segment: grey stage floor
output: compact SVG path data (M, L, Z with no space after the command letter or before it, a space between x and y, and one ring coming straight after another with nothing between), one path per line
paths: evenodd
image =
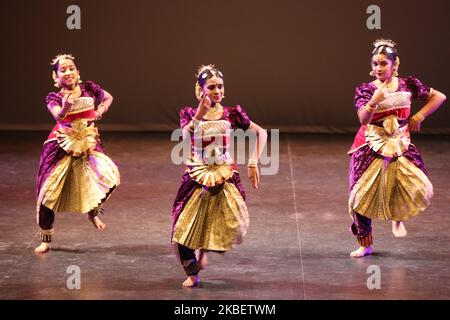
M108 225L104 232L96 231L83 215L67 214L56 216L54 249L44 256L37 255L32 251L38 244L38 229L35 219L35 179L40 151L46 133L25 132L21 133L1 132L0 140L0 299L271 299L275 300L346 299L450 299L449 211L450 153L450 140L448 136L416 136L415 142L422 154L436 191L432 204L423 214L407 222L408 237L399 239L392 235L389 222L376 221L374 227L375 254L359 259L350 259L349 254L357 245L349 230L350 218L347 212L347 180L348 158L346 152L353 139L351 135L282 135L280 147L280 167L277 175L263 176L259 190L252 189L246 176L246 167L240 167L247 194L251 223L245 242L224 255L211 255L209 268L201 272L202 283L199 288L181 289L181 283L185 277L173 254L170 244L170 212L183 168L170 163L170 154L173 143L166 134L122 133L103 133L103 142L109 155L120 165L122 184L106 205L107 212L103 219ZM68 271L69 266L79 266L81 273L81 289L69 289L66 282L71 275ZM369 289L367 283L374 283L371 268L380 268L380 289Z

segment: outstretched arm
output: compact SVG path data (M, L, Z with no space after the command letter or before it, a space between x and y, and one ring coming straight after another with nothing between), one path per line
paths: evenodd
M265 146L267 141L267 132L261 127L252 121L249 128L249 130L255 131L257 139L256 142L255 147L251 153L248 164L248 176L250 179L254 188L257 189L259 185L260 180L258 164L258 161Z

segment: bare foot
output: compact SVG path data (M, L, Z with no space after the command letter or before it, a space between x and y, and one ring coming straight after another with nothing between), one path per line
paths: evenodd
M198 259L197 259L201 269L203 269L202 270L206 268L208 264L208 260L207 253L206 251L200 249L198 256Z
M350 253L350 256L353 257L357 258L372 254L372 247L370 246L366 247L362 247L362 246L356 250Z
M89 214L88 215L89 220L93 223L93 224L96 228L102 231L106 228L106 224L102 222L98 216L93 216Z
M407 235L407 231L402 221L392 221L392 230L393 234L397 237L403 237Z
M50 250L50 246L49 243L45 242L42 242L39 246L35 248L35 252L38 253L43 253L41 254L48 252Z
M195 287L199 284L200 280L198 276L199 275L191 275L193 276L188 276L188 278L182 283L183 287Z

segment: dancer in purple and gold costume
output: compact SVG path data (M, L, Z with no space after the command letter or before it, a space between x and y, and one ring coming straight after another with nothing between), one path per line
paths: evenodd
M113 98L109 93L93 82L81 83L79 71L73 56L64 54L56 57L51 64L53 68L53 78L60 91L49 93L46 98L47 107L57 123L44 143L37 178L37 221L41 229L40 235L42 242L34 251L38 253L44 253L49 250L54 231L53 226L56 212L66 212L87 213L89 219L98 230L103 230L106 226L97 215L101 210L101 206L120 182L120 175L117 167L105 153L99 138L99 134L95 124L108 109L112 102Z
M223 253L231 249L233 245L241 242L247 231L249 220L244 191L237 168L230 155L228 148L230 141L230 130L237 129L250 130L256 134L256 143L248 163L248 175L254 188L258 188L259 178L258 160L267 140L267 132L250 120L243 108L239 106L222 106L221 102L224 97L224 87L223 74L212 65L200 67L197 74L196 95L200 101L198 108L186 107L180 111L180 125L183 129L184 137L191 142L192 155L186 164L186 169L181 181L181 185L173 205L172 216L172 240L178 257L188 277L183 283L183 286L190 287L196 286L199 282L198 272L207 265L207 252L211 251Z
M371 60L372 70L370 74L377 78L373 82L360 84L356 89L355 105L361 125L350 151L351 158L349 176L350 183L349 196L349 210L353 220L351 228L359 243L359 248L351 253L351 257L362 257L372 253L372 219L388 220L392 221L392 230L395 236L400 237L407 235L403 221L420 213L428 206L433 195L433 188L421 157L416 147L411 143L410 132L419 131L422 122L442 105L446 98L443 94L425 85L415 77L398 77L399 60L395 42L381 39L375 42ZM422 100L426 104L411 117L411 99Z

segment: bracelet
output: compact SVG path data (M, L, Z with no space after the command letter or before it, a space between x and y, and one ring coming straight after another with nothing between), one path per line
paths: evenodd
M373 114L376 110L377 109L377 105L374 107L370 107L369 103L367 103L364 107L364 109L368 111L368 112Z
M196 119L194 116L192 119L192 123L195 129L199 124L200 126L201 121Z
M66 114L63 115L65 116L61 116L58 111L56 114L57 119L61 121L66 117Z
M425 119L425 117L419 112L417 112L412 118L414 121L420 123L424 121Z
M258 160L253 159L249 159L247 167L250 168L256 168L258 164Z
M97 108L97 111L101 112L102 115L106 110L105 106L101 103Z

